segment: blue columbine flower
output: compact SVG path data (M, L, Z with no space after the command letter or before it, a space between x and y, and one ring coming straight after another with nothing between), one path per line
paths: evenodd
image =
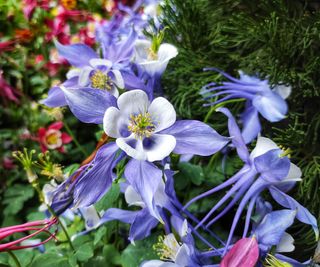
M302 222L311 225L318 239L318 231L317 222L313 215L305 208L292 198L285 193L292 188L295 182L301 180L301 170L288 159L288 150L284 151L268 138L262 137L258 137L257 144L254 150L249 154L241 133L231 113L225 108L220 109L229 119L228 123L229 131L233 144L237 150L239 156L245 163L241 170L225 182L193 199L186 204L185 208L197 200L221 190L229 186L233 186L225 195L210 211L201 221L198 225L198 227L205 223L213 214L216 211L224 205L228 199L231 199L221 212L212 219L206 224L208 227L214 223L224 215L240 200L239 206L234 217L226 247L227 248L231 241L237 224L243 211L248 203L248 205L243 236L244 238L247 234L249 229L251 215L253 211L255 204L261 192L268 189L275 201L284 207L293 210L297 212L296 218Z
M214 105L225 101L231 99L243 98L247 100L245 110L241 116L243 124L243 129L242 134L246 143L250 143L258 134L262 130L258 116L259 112L263 117L271 122L276 122L285 118L288 108L285 100L291 93L291 86L277 85L272 88L267 79L262 80L257 77L247 75L240 71L239 72L240 76L239 80L221 71L214 68L209 68L205 70L213 70L217 71L230 80L219 85L215 83L210 83L203 88L201 92L204 95L205 99L212 99L222 95L224 95L224 97L207 105Z

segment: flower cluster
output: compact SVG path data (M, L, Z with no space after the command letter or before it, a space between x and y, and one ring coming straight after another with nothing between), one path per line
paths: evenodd
M0 245L0 251L38 246L56 237L48 229L59 223L59 216L73 220L79 213L85 220L85 231L76 234L74 238L93 231L107 222L117 220L130 225L128 240L133 244L150 236L153 230L163 225L164 233L153 246L159 258L140 262L140 267L195 267L200 266L253 267L262 262L271 266L304 266L295 260L280 253L294 252L293 237L286 231L296 220L312 227L317 240L319 233L316 217L287 193L301 180L301 169L290 160L290 150L278 145L270 139L260 135L262 128L259 118L259 114L271 122L283 120L288 110L285 98L289 96L291 88L279 85L272 88L267 81L252 77L240 72L240 78L236 79L221 71L214 69L230 80L219 85L212 83L204 87L201 92L206 100L215 99L207 105L216 105L231 99L245 98L246 102L245 111L241 114L242 130L231 112L226 107L220 107L216 110L224 115L228 130L227 136L223 136L207 124L198 120L186 120L178 118L175 108L164 96L161 86L161 78L171 60L179 56L177 47L163 42L165 32L157 16L158 1L136 1L131 5L116 4L117 10L110 20L97 22L94 36L99 47L95 48L85 37L82 43L73 43L66 39L66 18L79 18L82 14L73 9L72 3L67 7L67 1L61 1L62 6L54 20L47 23L53 30L48 38L55 36L54 43L59 56L71 65L64 81L53 86L41 103L50 108L67 107L78 120L89 125L96 124L104 131L95 151L73 171L64 175L59 170L60 184L53 182L45 185L41 193L43 204L40 210L53 215L48 219L0 229L1 239L20 232L36 231L22 238ZM202 157L235 152L243 165L229 179L183 203L175 191L175 174L173 161L187 157L197 156ZM61 131L62 122L56 122L45 128L40 128L36 139L40 144L42 152L53 150L64 151L64 145L72 141L72 137ZM114 184L119 184L128 209L114 207L98 212L94 206L109 192ZM191 207L196 203L222 192L220 197L202 219ZM231 219L230 230L226 238L216 233L215 224L222 221L227 215ZM49 233L49 239L27 246L20 243L41 232ZM144 35L149 19L153 19L156 28L152 38ZM38 1L26 1L25 15L30 18ZM270 202L265 200L266 195L282 209L275 210ZM34 177L31 184L39 191L39 186ZM11 90L7 97L17 101ZM28 161L30 170L34 164L29 156ZM248 146L256 140L253 151ZM48 9L45 0L40 7ZM244 212L244 224L239 223ZM219 100L219 95L227 95Z

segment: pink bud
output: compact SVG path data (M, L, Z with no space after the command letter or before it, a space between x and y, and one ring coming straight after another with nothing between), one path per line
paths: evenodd
M251 237L253 238L243 238L236 242L235 244L222 260L220 264L220 267L254 267L256 264L259 257L259 249L258 244L255 237Z

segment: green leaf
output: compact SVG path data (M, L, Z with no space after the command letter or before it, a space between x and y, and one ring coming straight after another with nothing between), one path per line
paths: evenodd
M68 258L64 257L61 256L55 253L44 253L46 254L41 254L37 256L31 264L30 267L50 267L54 266L65 267L70 267L70 265L68 262Z
M114 245L109 244L105 246L104 246L103 250L103 254L108 262L113 264L116 265L121 265L121 257L119 252L115 247Z
M34 190L31 186L27 185L25 185L17 184L13 186L8 188L5 193L4 196L3 204L7 205L3 212L4 214L5 215L15 214L17 213L22 209L25 202L30 199L34 196Z
M113 204L115 203L118 198L120 194L120 188L119 184L113 183L112 187L110 189L99 202L96 203L95 206L98 211L105 210L106 210L114 206Z
M86 243L79 247L78 247L76 252L75 255L79 261L84 262L89 260L94 255L93 250L93 245L89 243Z
M35 251L36 250L18 250L13 252L18 259L21 265L24 266L28 266L31 262L34 257ZM14 260L10 257L8 263L11 265L9 266L14 266L16 265Z
M93 245L96 246L106 234L106 227L101 227L95 232Z
M177 175L177 176L179 179L190 180L193 184L198 185L199 185L203 182L204 178L204 174L201 166L196 165L186 162L180 162L178 165L178 167L180 171Z
M123 267L136 267L140 266L141 262L145 260L157 259L159 258L156 253L153 249L152 247L156 242L157 244L157 235L153 235L141 241L137 241L136 240L135 245L131 244L122 252L121 257L121 262Z

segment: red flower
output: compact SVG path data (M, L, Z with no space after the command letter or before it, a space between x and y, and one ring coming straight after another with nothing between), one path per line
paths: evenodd
M33 37L33 32L28 29L15 29L15 37L18 42L27 43L31 41Z
M10 170L15 168L16 166L13 162L13 160L12 159L8 157L4 157L2 161L2 165L4 169Z
M0 42L0 53L5 51L9 51L14 49L14 47L15 41L7 41L3 42Z
M12 101L18 104L19 102L18 97L21 96L21 92L16 89L8 84L6 80L4 79L2 70L0 70L0 96L3 100L5 102L8 100Z
M51 226L57 224L57 218L53 218L44 220L31 222L19 225L1 228L0 229L0 241L16 233L23 233L28 231L32 231L33 233L26 236L13 241L2 244L0 244L0 252L8 250L17 250L27 248L36 247L41 245L47 242L53 238L55 238L55 232L51 233L49 230ZM31 238L43 232L46 233L50 236L45 240L36 244L29 245L23 246L25 245L18 245L22 242Z
M38 130L38 140L40 144L42 152L46 152L48 149L52 149L58 150L58 151L63 153L64 151L64 146L62 145L70 143L72 139L68 134L60 131L60 130L63 126L63 124L60 120L60 122L56 122L51 124L48 128L43 128L43 127Z

